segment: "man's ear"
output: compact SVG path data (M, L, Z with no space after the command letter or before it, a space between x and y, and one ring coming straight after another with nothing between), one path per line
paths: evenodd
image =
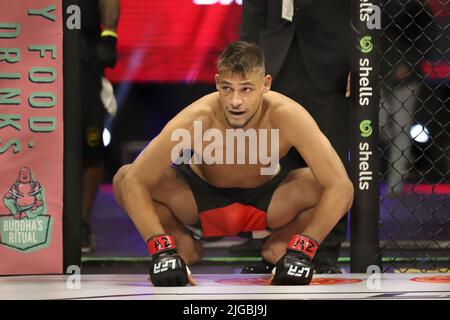
M219 86L219 78L220 80L219 74L215 74L215 80L216 88L218 91L220 87Z
M271 75L266 75L264 81L264 93L268 93L266 92L270 91L272 80L272 79Z

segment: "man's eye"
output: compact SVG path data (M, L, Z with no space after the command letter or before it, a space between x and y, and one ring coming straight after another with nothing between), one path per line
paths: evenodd
M244 90L242 91L246 92L250 92L254 89L250 87L246 87L242 89Z
M227 91L231 90L231 88L226 86L224 86L223 85L222 90Z

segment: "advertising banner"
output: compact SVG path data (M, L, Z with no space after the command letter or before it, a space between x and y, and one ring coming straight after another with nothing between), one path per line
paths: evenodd
M63 154L63 80L62 67L63 49L62 1L54 0L16 0L0 2L0 195L0 275L62 273Z
M352 27L354 31L354 44L352 60L352 71L353 121L351 155L351 176L355 191L355 197L351 212L351 271L365 273L370 265L380 266L380 261L378 245L379 196L380 192L379 187L378 127L379 99L378 77L379 73L379 47L380 9L375 1L364 0L352 1Z

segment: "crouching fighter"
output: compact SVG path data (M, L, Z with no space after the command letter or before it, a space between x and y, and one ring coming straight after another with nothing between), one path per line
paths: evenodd
M217 91L200 98L177 114L149 144L134 162L121 167L114 177L113 186L116 199L129 215L148 246L152 259L150 267L150 279L155 286L182 286L195 283L187 266L200 261L203 253L200 239L240 235L267 236L260 252L263 258L274 265L272 284L301 285L309 284L313 275L312 259L320 243L349 209L353 200L353 187L336 152L305 109L289 98L270 90L271 76L265 74L263 53L257 45L239 41L230 44L217 60L218 73L215 77ZM283 163L283 159L291 148L295 148L304 159L307 166L289 171Z

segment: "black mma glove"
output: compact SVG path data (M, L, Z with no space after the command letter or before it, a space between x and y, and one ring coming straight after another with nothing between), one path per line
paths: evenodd
M288 245L286 254L280 258L272 272L274 276L271 284L282 285L308 285L312 280L314 267L312 260L318 248L318 244L315 240L303 235L293 235Z
M96 47L97 59L100 67L103 68L108 67L112 68L116 65L117 59L117 34L112 31L103 31L99 42Z
M150 279L154 286L185 286L188 282L188 276L189 270L181 256L177 254L177 252L173 237L169 235L161 235L150 238L147 242L149 251L152 256L152 260L149 269Z

